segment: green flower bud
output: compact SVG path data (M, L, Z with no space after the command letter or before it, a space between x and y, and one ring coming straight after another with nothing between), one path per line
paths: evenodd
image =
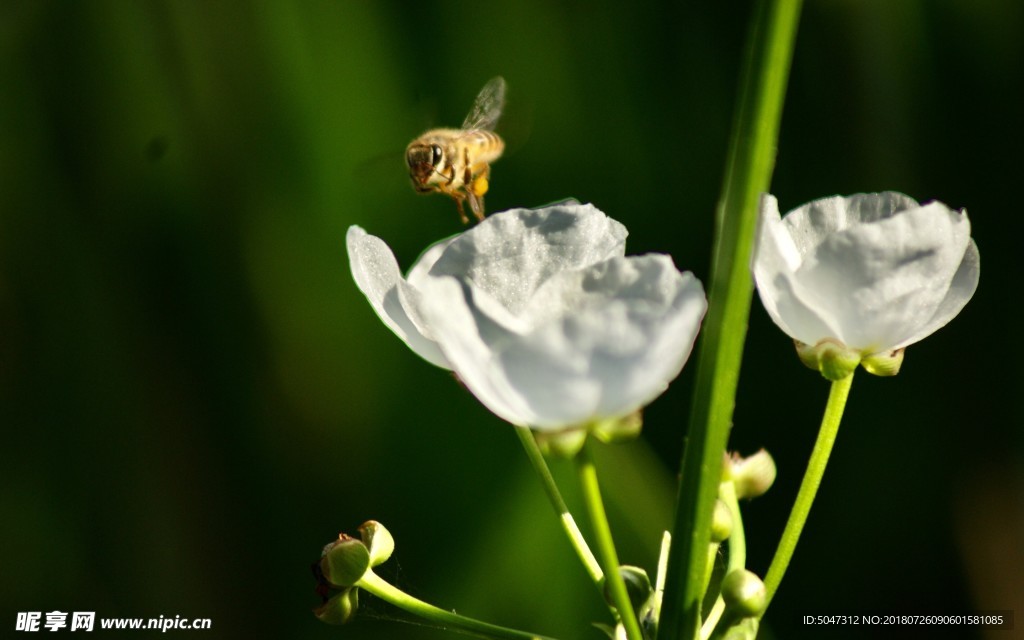
M843 379L852 373L861 361L861 355L855 350L834 339L825 339L820 341L813 346L794 340L798 356L805 366L818 371L828 380L833 381Z
M711 526L711 542L716 543L720 543L726 540L731 535L733 526L733 519L731 511L725 503L721 499L717 499L715 504Z
M326 623L340 625L347 623L355 616L358 608L358 589L353 587L339 592L313 611L317 618Z
M905 350L901 348L893 351L871 355L864 358L862 365L865 370L874 375L881 376L895 376L899 371L902 364Z
M332 586L339 588L351 587L359 581L370 567L370 552L367 546L361 541L342 533L337 541L330 543L324 547L320 562L320 570L326 582Z
M370 566L374 567L388 560L393 552L395 545L393 537L390 533L380 522L370 520L359 527L359 530L362 541L369 550L370 562Z
M762 449L753 455L743 458L734 453L728 460L729 475L734 485L737 498L753 498L764 494L772 485L777 475L777 468L771 455L766 450Z
M741 618L759 616L764 610L767 603L767 596L764 584L756 574L745 569L736 569L728 574L723 580L721 587L721 593L726 605L727 610L731 615Z
M653 588L645 570L639 567L627 565L623 565L619 567L619 572L624 581L630 601L635 611L639 610L649 599L653 592ZM613 603L608 588L608 582L606 579L605 584L605 598L609 603Z

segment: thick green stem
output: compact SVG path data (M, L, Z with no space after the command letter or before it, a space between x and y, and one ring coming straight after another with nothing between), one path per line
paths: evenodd
M764 580L767 595L766 608L774 596L789 564L819 487L832 449L835 441L853 379L852 373L844 378L833 382L817 439L795 501L777 549Z
M760 194L769 190L785 92L802 0L759 0L752 25L738 111L731 140L724 183L716 217L716 240L712 266L708 313L703 326L690 428L683 456L664 604L658 635L664 640L690 639L698 636L701 619L700 604L704 594L706 553L710 539L710 525L721 474L722 457L730 430L752 291L749 265Z
M619 570L620 565L601 496L595 465L589 451L591 444L589 440L575 458L583 496L593 527L599 555L605 571L607 590L625 630L628 640L645 640L630 600L624 580Z
M390 584L371 571L367 571L356 586L395 606L436 624L443 628L449 628L482 638L520 640L555 640L548 637L494 625L456 614L436 607L411 596Z
M541 480L548 498L558 515L563 528L570 542L594 583L599 589L603 589L604 576L600 565L584 539L559 490L539 448L531 429L524 427L514 427L522 443L528 458Z

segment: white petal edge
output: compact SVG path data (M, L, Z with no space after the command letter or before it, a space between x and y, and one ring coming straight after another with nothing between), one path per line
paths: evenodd
M416 297L415 290L402 277L396 260L391 250L383 240L367 233L359 226L353 224L345 235L351 271L358 288L366 297L381 320L417 354L432 364L447 369L451 367L435 342L423 334L412 319L404 306Z
M783 221L801 256L805 256L822 242L824 238L833 233L860 224L874 222L887 217L892 217L895 213L920 207L916 200L899 192L887 191L876 193L860 193L847 196L832 196L815 200L800 206L786 214Z
M929 321L919 329L904 340L895 345L894 349L902 348L918 342L944 326L957 316L974 294L977 288L980 278L980 254L974 240L970 239L968 246L960 265L952 281L946 296Z
M837 320L819 305L804 300L806 295L795 280L795 273L802 263L803 256L801 251L781 217L776 198L770 194L763 194L751 262L753 275L762 304L774 322L784 333L797 340L812 345L824 337L838 336L839 328Z

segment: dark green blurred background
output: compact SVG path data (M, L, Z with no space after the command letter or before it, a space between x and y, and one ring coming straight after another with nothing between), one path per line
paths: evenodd
M0 636L12 634L16 611L96 611L98 616L213 618L207 638L443 638L440 631L371 618L402 615L367 597L364 618L344 629L322 625L308 612L316 602L309 566L325 542L371 518L383 521L397 538L397 553L381 572L412 593L460 612L570 640L602 637L587 622L605 619L601 604L570 551L512 432L441 371L418 359L380 323L350 279L344 247L345 228L355 223L388 240L405 267L426 244L461 229L449 199L414 195L402 166L404 144L431 125L458 125L484 81L499 73L508 80L507 154L494 168L488 209L533 206L570 196L593 203L630 228L629 253L665 252L706 281L714 206L720 184L750 3L570 2L566 3L5 1L0 7L0 542ZM767 623L774 637L880 637L864 628L812 633L797 620L803 613L944 613L1015 608L1019 634L1024 610L1020 299L1024 133L1024 6L1018 0L808 0L798 39L773 189L785 211L817 196L890 189L968 209L985 268L977 295L952 325L908 351L902 374L892 380L858 376L835 454L800 548ZM743 453L767 446L780 464L777 486L746 510L751 569L764 573L811 446L828 384L802 366L755 299L732 441ZM643 443L606 453L602 472L624 561L653 567L659 528L667 525L694 372L690 368L647 412ZM574 504L570 469L555 464ZM952 637L986 637L960 628Z

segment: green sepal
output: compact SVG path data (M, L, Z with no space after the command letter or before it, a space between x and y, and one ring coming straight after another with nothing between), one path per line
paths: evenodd
M544 456L566 459L573 459L584 446L588 434L587 430L582 428L572 428L567 430L557 431L533 431L536 443Z
M590 430L598 440L606 444L631 441L637 438L641 434L643 424L641 411L637 410L630 414L619 418L596 421Z
M873 354L864 358L861 364L865 370L874 375L885 377L893 376L899 373L902 364L905 350L901 348L890 352L879 354Z
M370 520L366 522L358 528L362 541L369 550L370 566L375 567L389 559L394 550L395 546L393 537L387 529L380 522Z
M859 352L846 346L837 340L825 339L812 346L794 340L798 356L805 366L818 371L827 379L831 381L841 380L851 374L861 362L861 356Z
M340 625L345 624L353 619L358 609L358 588L350 587L339 592L318 607L313 610L314 614L321 621L329 624Z

